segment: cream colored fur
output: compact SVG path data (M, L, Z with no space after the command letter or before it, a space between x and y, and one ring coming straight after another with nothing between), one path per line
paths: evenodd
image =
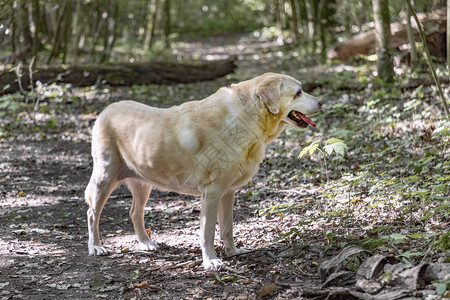
M159 247L147 235L144 224L144 209L152 188L201 196L200 239L204 268L209 269L219 269L223 264L214 251L215 224L218 218L221 236L227 253L231 255L240 252L234 244L232 227L234 195L236 190L246 184L257 171L264 157L265 146L276 138L287 123L296 127L301 126L287 116L292 109L307 115L315 114L320 110L321 101L301 91L301 83L290 76L268 73L234 85L229 88L221 88L216 93L201 101L193 101L166 109L155 108L132 101L123 101L109 105L99 116L92 130L92 152L94 167L85 195L88 205L89 255L105 255L107 251L101 244L99 233L99 221L101 212L112 191L121 183L126 184L132 193L133 200L130 214L140 247L145 250L153 250Z

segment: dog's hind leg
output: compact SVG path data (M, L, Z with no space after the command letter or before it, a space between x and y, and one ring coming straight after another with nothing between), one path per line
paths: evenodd
M88 228L89 237L88 246L90 255L107 255L108 251L102 246L99 233L99 226L100 216L104 206L110 195L117 186L117 182L113 177L103 175L105 174L94 167L94 169L89 183L85 192L85 198L90 207L87 212Z
M134 228L139 244L139 248L146 251L151 250L156 250L158 247L157 243L153 242L149 237L145 229L144 221L145 207L151 192L151 188L137 179L130 179L132 178L124 180L132 194L133 199L131 208L130 213L130 217L133 223Z

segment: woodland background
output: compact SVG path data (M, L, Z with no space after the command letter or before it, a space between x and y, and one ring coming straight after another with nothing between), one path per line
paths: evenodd
M208 1L152 0L148 1L66 0L0 0L0 299L36 299L61 297L75 299L107 298L112 299L300 299L399 299L407 297L434 299L449 297L450 228L450 124L447 105L450 93L449 2L444 0L387 1L327 0L228 0ZM266 157L256 177L237 193L235 208L236 244L252 250L249 254L226 258L217 240L217 250L230 268L209 274L202 269L198 241L199 200L189 196L153 191L146 212L146 224L161 249L147 254L136 249L128 212L131 205L130 193L122 187L113 194L104 211L101 227L103 242L113 255L106 257L87 256L87 229L83 194L92 166L90 154L90 131L99 113L110 103L128 98L153 106L166 107L209 96L219 88L268 72L286 73L302 81L304 90L324 100L322 112L313 118L318 127L300 131L288 129L267 148ZM415 11L422 27L422 36L413 15Z

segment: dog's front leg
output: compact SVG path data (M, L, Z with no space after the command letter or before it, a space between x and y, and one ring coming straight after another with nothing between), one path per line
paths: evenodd
M221 191L215 189L210 186L202 189L201 203L200 226L200 240L202 252L203 265L206 270L217 270L224 264L217 256L214 247L215 226L217 219L217 213L220 200L222 195Z

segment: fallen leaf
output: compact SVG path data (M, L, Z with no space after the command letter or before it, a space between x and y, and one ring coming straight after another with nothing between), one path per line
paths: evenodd
M142 282L137 284L133 284L132 287L135 289L150 289L159 290L160 288L154 285L149 284L147 281L142 281Z
M17 198L21 197L25 197L27 194L25 192L21 191L20 190L16 196Z
M259 292L259 295L260 297L264 297L268 295L274 291L275 291L276 287L277 286L273 283L269 284L266 284L262 286Z

